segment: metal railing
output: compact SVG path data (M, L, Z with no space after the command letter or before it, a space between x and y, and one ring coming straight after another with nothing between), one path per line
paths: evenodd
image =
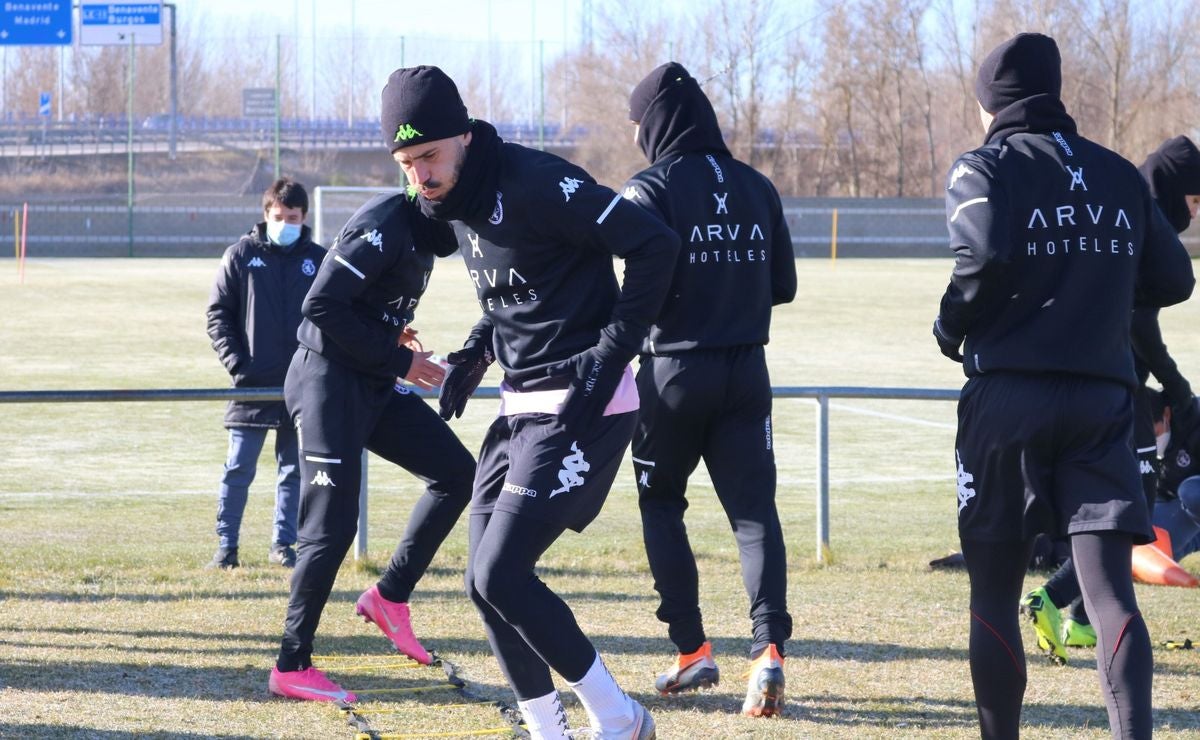
M772 388L774 399L794 398L815 400L817 405L816 424L817 471L816 477L816 561L823 564L829 560L829 402L831 398L854 399L957 401L961 392L956 389L820 386L786 386ZM261 388L257 389L199 389L0 391L0 403L49 403L237 400L244 401L277 401L283 398L282 388ZM364 449L362 461L363 469L360 491L358 528L354 548L355 560L366 556L367 544L367 455ZM473 398L499 399L499 388L478 388ZM416 394L426 398L436 398L436 393L413 389Z

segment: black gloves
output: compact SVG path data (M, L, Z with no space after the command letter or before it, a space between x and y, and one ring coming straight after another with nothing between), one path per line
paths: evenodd
M598 347L593 347L570 358L547 368L547 375L551 377L570 377L571 381L559 413L559 422L568 429L581 430L602 416L605 408L613 397L628 363L608 356Z
M958 363L962 363L964 359L959 349L963 341L963 337L955 337L948 334L943 327L939 318L934 321L932 332L939 346L941 353L948 358Z
M448 422L452 417L460 418L468 400L478 387L488 367L495 360L486 342L473 342L469 340L466 346L459 350L451 353L446 357L447 371L438 395L439 415Z

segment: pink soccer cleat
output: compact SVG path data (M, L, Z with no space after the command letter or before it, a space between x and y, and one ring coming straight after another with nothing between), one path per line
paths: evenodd
M408 603L389 601L381 596L377 586L372 586L359 597L356 604L356 612L366 621L375 623L391 641L398 651L421 664L427 665L432 662L432 657L421 645L415 636L411 627Z
M352 703L358 701L354 693L345 690L330 680L320 671L314 667L299 671L280 672L276 666L271 672L268 684L268 692L280 696L300 700Z

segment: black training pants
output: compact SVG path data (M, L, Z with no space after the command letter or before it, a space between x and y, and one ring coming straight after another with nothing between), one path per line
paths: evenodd
M426 402L405 388L350 370L302 347L294 357L284 385L288 411L300 432L301 497L297 563L292 576L290 596L278 666L281 671L303 669L310 665L315 631L341 565L357 531L362 452L364 447L422 479L427 488L415 505L404 534L380 582L381 595L390 600L405 601L469 501L475 466L473 458L446 424Z
M752 656L773 642L782 652L793 625L787 609L787 572L786 551L776 505L776 472L771 429L772 395L762 345L749 345L721 350L698 350L666 356L643 356L637 379L641 408L632 447L645 545L656 591L661 595L657 617L668 625L669 637L681 653L695 652L706 639L699 606L698 572L684 523L687 481L702 457L738 543L743 581L749 599L753 633Z

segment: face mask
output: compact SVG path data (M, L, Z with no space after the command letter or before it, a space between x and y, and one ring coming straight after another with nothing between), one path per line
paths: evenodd
M297 224L291 224L280 221L267 221L266 226L266 232L269 239L274 243L282 247L289 247L293 245L299 237L301 233L301 225Z
M1156 444L1158 457L1162 458L1169 444L1171 435L1170 430L1165 433L1156 436Z

